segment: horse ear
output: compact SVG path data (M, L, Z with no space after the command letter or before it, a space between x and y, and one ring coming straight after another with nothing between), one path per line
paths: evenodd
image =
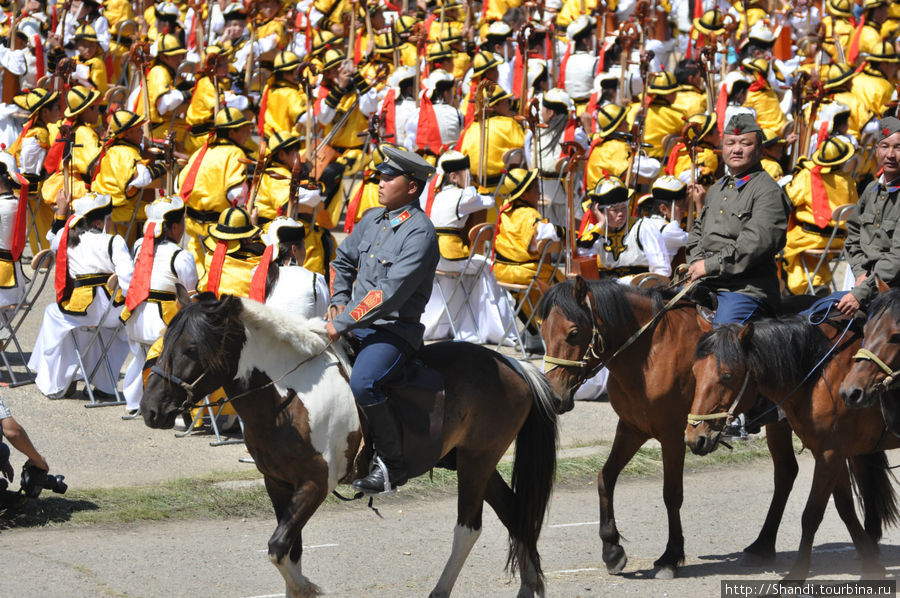
M589 291L588 286L585 280L578 274L575 279L574 294L576 301L579 305L583 304Z
M880 295L881 294L887 292L890 288L878 275L875 276L877 288Z
M185 287L179 283L175 284L176 301L180 309L185 307L195 300L193 299L190 295Z
M742 346L747 346L751 342L754 332L754 327L753 323L748 323L738 334L738 340L741 342Z

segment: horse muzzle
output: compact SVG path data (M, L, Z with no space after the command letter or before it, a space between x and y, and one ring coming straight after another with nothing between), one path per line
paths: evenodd
M862 409L872 406L878 398L880 393L875 391L871 391L858 385L849 385L845 383L840 388L839 393L846 406L853 409Z
M693 434L686 433L685 438L685 443L690 449L693 454L700 456L706 455L713 452L718 448L721 432L716 432L712 431L700 433L695 430Z

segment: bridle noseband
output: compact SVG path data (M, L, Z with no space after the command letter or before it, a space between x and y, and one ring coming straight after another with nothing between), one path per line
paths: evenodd
M895 387L900 386L900 380L897 379L900 377L900 370L893 370L873 352L863 347L861 347L853 356L853 361L870 361L876 364L886 375L883 379L873 385L872 390L876 392L883 392Z
M197 401L194 397L195 388L206 375L206 371L201 372L197 378L190 384L177 376L166 371L154 364L150 369L151 373L159 376L165 380L170 384L175 384L181 387L186 392L186 398L179 410L186 411L195 405Z
M735 418L734 413L744 394L748 385L750 372L749 368L746 368L745 374L740 388L734 400L729 408L726 412L707 414L688 414L687 419L688 424L695 427L704 422L709 421L713 421L721 419L725 420L723 428L728 426Z
M594 313L591 294L589 291L586 296L588 312L592 325L592 334L590 342L581 360L572 360L546 355L543 357L543 369L545 375L560 367L567 367L578 368L579 372L578 382L584 381L590 363L594 360L599 360L601 353L605 352L605 344ZM550 367L546 366L550 363Z

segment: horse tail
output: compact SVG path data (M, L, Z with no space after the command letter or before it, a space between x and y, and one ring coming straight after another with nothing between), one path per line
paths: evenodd
M900 521L900 509L897 502L897 496L894 485L895 478L889 467L885 452L880 451L872 453L855 456L851 459L851 465L849 469L854 487L862 505L865 519L864 528L868 535L877 543L881 538L883 525L894 526Z
M530 389L533 403L525 422L517 435L511 486L515 496L516 509L513 518L513 528L516 532L511 535L507 567L513 574L518 567L534 566L540 595L543 593L543 578L537 546L537 541L545 518L555 476L557 442L558 438L557 419L554 403L557 399L545 377L531 364L503 356L511 367L523 377Z

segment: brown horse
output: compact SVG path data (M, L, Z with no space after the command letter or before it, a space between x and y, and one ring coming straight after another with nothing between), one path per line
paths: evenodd
M845 377L840 389L841 396L849 408L862 409L870 407L879 401L886 426L896 436L900 436L900 396L896 390L900 381L900 309L900 289L889 290L882 282L880 288L881 292L868 309L868 318L863 331L864 347L854 356L855 362Z
M302 528L336 485L350 477L361 436L360 423L348 380L349 367L342 350L327 341L322 320L303 320L246 299L202 295L179 312L166 330L162 352L147 382L141 406L146 425L155 428L171 428L179 414L221 385L245 424L245 443L262 474L279 523L269 541L269 557L284 577L289 597L316 595L320 590L301 573ZM480 531L485 499L511 534L508 565L521 573L520 598L543 594L543 577L536 545L550 496L554 474L557 431L553 391L536 368L473 344L452 342L429 345L422 350L419 358L442 374L445 382L442 459L456 468L458 476L458 517L451 555L431 597L447 597ZM514 439L516 451L510 488L495 468Z
M691 413L692 421L685 431L686 442L695 453L704 454L716 449L724 424L734 416L748 411L762 395L778 402L793 430L815 457L813 483L801 518L802 534L797 557L786 578L801 581L808 574L814 537L831 495L860 555L865 576L884 576L877 545L883 525L897 523L898 511L884 450L900 446L900 440L885 433L885 425L877 406L859 410L848 409L835 392L851 364L852 357L861 344L861 333L845 318L812 325L803 316L781 320L764 320L744 326L734 324L723 326L703 337L697 348L694 370L696 389ZM852 479L861 496L865 513L865 527L861 526L854 509Z
M668 540L665 552L655 563L660 578L672 577L684 557L684 541L680 517L683 496L684 430L694 389L692 370L694 348L699 339L711 327L698 315L694 303L685 301L677 303L661 316L659 321L607 364L609 372L608 392L611 404L619 419L611 451L598 477L600 513L600 535L603 545L603 559L610 573L621 573L627 561L615 520L613 498L616 481L621 471L648 439L655 438L661 443L664 468L663 495L668 517ZM665 298L659 291L639 289L610 281L586 282L580 277L553 287L543 296L540 306L541 330L547 349L547 376L564 402L563 409L571 408L574 391L593 369L606 360L662 308ZM775 466L775 489L764 525L757 539L745 549L745 561L774 560L777 530L797 469L792 450L790 429L784 423L768 427L767 441Z

